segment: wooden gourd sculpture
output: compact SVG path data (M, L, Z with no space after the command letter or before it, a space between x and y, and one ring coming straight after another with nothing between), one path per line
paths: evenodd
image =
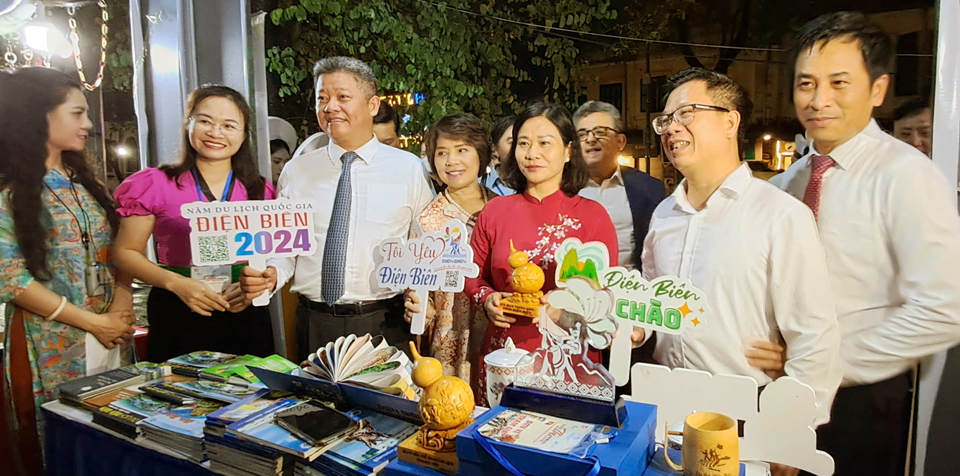
M410 349L415 361L411 378L415 384L424 389L419 404L419 414L424 423L418 432L417 443L422 447L433 451L444 452L456 451L455 438L458 432L473 422L471 415L475 408L474 395L469 385L459 377L443 376L441 363L436 359L420 356L414 343L410 341Z
M540 299L543 295L541 289L545 281L545 276L543 270L535 264L529 262L529 257L524 251L520 251L515 248L511 239L510 242L511 253L508 259L508 263L513 270L510 280L514 293L510 296L501 300L501 307L505 313L515 314L532 318L540 315Z

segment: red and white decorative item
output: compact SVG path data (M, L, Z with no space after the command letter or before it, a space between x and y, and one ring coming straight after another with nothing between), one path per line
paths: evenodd
M490 407L494 407L499 404L504 388L514 382L517 371L516 366L522 357L529 353L525 350L517 349L511 338L507 338L504 348L495 350L487 355L484 359L486 366L486 384L487 400Z

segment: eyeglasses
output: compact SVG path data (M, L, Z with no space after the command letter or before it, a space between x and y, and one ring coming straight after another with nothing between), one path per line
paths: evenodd
M711 111L730 112L729 109L717 106L696 104L691 104L679 108L672 113L663 115L655 118L652 122L653 130L659 135L663 135L667 130L672 122L676 122L679 126L686 126L692 123L695 117L695 111L698 109Z
M211 132L218 127L223 135L234 136L241 134L243 130L240 125L233 122L228 122L219 124L205 118L193 118L190 120L194 123L194 128L200 131L207 132Z
M590 134L593 134L595 140L600 141L606 140L619 133L619 131L613 128L605 126L598 126L592 129L579 129L577 132L577 136L580 142L583 142L588 140Z

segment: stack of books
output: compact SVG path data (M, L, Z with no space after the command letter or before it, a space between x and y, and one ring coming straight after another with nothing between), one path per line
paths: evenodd
M324 447L314 446L309 443L298 438L275 423L274 418L275 414L303 403L304 399L294 398L287 398L277 402L269 407L251 415L226 427L226 434L262 447L274 450L307 460L312 461L329 448L333 443Z
M272 476L281 474L284 464L284 456L281 452L242 440L226 433L226 427L270 407L282 399L285 395L262 388L255 394L233 404L224 407L208 415L204 427L204 436L208 458L214 471L229 476Z
M260 384L259 380L250 372L249 367L259 367L285 373L300 367L279 355L273 355L263 358L250 355L239 356L224 353L205 351L197 351L168 360L167 364L172 368L173 373L203 380L240 385Z
M342 381L399 395L416 397L410 385L409 362L405 354L379 338L351 336L330 343L311 356L309 368L303 369L277 355L264 358L209 352L193 352L168 361L169 367L141 364L140 368L130 366L63 384L60 389L60 400L90 409L95 423L134 439L147 439L179 453L196 462L210 461L211 470L226 476L277 476L295 474L299 476L364 476L381 474L388 462L396 458L398 444L417 432L417 425L358 406L347 413L359 426L321 446L313 446L275 423L275 414L305 403L309 398L267 389L251 371L250 367L261 367L282 373L307 370L312 376L335 382Z
M173 403L157 399L142 393L131 397L115 401L100 407L93 414L93 422L130 438L137 439L141 437L140 422L152 416L164 414L173 410L177 405Z
M193 404L177 407L169 411L146 418L140 422L142 432L146 439L156 442L183 455L196 462L202 462L207 460L204 445L204 424L206 415L223 407L222 403L205 400L201 400Z
M128 366L108 371L100 374L83 377L63 383L57 387L58 398L61 402L75 406L83 406L85 401L137 384L146 382L151 374L139 372L136 367Z

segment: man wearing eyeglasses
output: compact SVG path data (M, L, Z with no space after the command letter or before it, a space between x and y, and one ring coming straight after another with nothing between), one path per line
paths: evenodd
M578 108L573 116L584 159L588 166L590 177L586 187L579 192L581 196L597 201L605 207L615 226L619 245L619 263L629 269L640 269L640 253L636 252L636 244L641 243L647 232L651 214L666 195L661 181L631 167L621 167L618 161L619 156L626 144L626 137L623 133L623 123L620 113L613 105L598 101L588 101Z
M685 330L682 335L659 334L654 357L662 365L702 370L717 374L743 375L754 378L762 388L776 378L751 365L743 351L755 338L786 344L784 372L813 387L819 408L815 423L828 422L832 399L840 383L839 332L823 254L812 212L796 199L764 181L753 177L748 165L741 163L739 146L745 124L752 111L752 104L743 88L723 74L695 68L678 73L668 80L669 93L664 114L652 122L666 156L685 178L655 210L643 248L642 265L644 278L651 280L667 274L689 279L704 292L711 311L701 324Z

